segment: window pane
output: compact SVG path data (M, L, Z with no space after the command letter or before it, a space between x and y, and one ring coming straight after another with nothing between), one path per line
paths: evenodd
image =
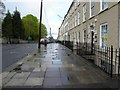
M102 25L101 26L101 44L102 48L106 47L107 45L107 40L108 36L107 38L108 32L108 25L106 24Z
M108 7L108 3L107 0L102 0L102 10L106 9Z
M80 13L78 11L78 26L80 23Z
M91 0L91 9L90 7L91 11L91 14L89 15L93 16L94 14L94 0Z

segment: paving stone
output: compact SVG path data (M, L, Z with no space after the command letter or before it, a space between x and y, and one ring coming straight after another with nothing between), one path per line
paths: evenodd
M62 77L61 79L60 77L62 84L63 85L72 85L72 84L68 77Z
M34 60L41 60L41 58L34 58Z
M43 55L38 55L34 58L37 59L42 59L46 57Z
M50 53L46 54L44 60L52 60L52 55L53 54Z
M27 78L29 79L25 82L24 86L42 86L43 82L43 79L45 78Z
M45 78L43 85L44 86L61 86L62 84L61 80L59 79L61 78Z
M45 72L41 72L43 71L39 72L32 72L29 77L32 78L44 78L45 74Z
M67 70L63 67L58 68L61 70L59 71L65 71Z
M47 65L52 64L52 61L42 61L41 65L42 64L43 65Z
M4 86L8 86L6 87L11 86L23 86L26 80L27 79L12 79Z
M17 74L12 78L15 79L27 79L30 74L30 72L23 72L19 73L15 73Z
M54 71L59 72L59 68L57 67L58 68L53 67L49 67L48 66L47 71Z
M73 71L71 67L61 67L60 70L62 72L72 72Z
M60 72L52 71L47 71L45 75L45 78L49 77L53 77L60 78Z
M23 66L22 64L21 71L26 72L24 71L29 72L33 71L34 67L30 66L32 65L25 64Z
M47 70L47 67L43 66L42 65L40 69L43 73L44 72Z
M15 72L10 72L7 76L7 77L2 79L2 85L4 85L17 73Z
M81 84L88 84L93 82L90 76L89 78L90 74L91 73L88 74L87 72L83 71L81 71L77 77L77 78Z
M90 74L91 78L95 79L99 82L102 81L106 81L106 78L110 79L110 77L109 76L105 77L107 76L102 74L106 74L102 72L95 72L88 69L86 70L90 70L87 72L92 74Z
M33 72L40 72L42 70L39 68L34 68Z
M64 78L62 77L68 77L69 75L70 74L66 71L67 72L62 71L61 73L60 71L60 77Z
M84 61L82 57L78 58L72 53L67 50L69 49L67 49L61 45L59 47L59 44L52 44L48 45L46 50L43 48L39 54L38 54L33 58L29 58L29 61L23 61L24 63L22 66L22 68L21 73L23 70L23 74L19 73L15 74L9 74L6 72L4 73L3 80L3 85L10 86L22 86L22 85L30 87L28 86L57 86L66 85L70 86L75 85L79 85L77 84L84 85L82 84L88 85L102 83L106 82L106 86L107 85L108 79L106 74L101 73L97 68L91 64L88 64L89 62ZM61 50L59 53L59 49ZM112 81L111 79L111 83L112 85ZM61 49L63 48L64 50Z
M51 61L55 61L58 62L56 61L61 62L63 61L60 59L55 59L57 60L53 60Z
M90 80L91 78L91 83L101 83L106 81L106 79L102 77L101 76L101 75L91 72L88 72L92 74L89 75Z
M59 67L63 67L63 65L56 65L52 64L50 65L41 65L41 67L45 67L49 68L52 67L50 68L54 67L59 68Z
M71 71L86 71L85 67L75 67L71 69L73 70Z
M77 77L80 83L83 84L89 84L93 82L88 80L91 80L87 77Z
M57 60L53 61L53 64L62 64L62 62L60 61L55 61Z
M77 77L78 76L71 73L68 77L70 82L73 84L79 84L80 83Z
M34 62L30 61L32 62L28 62L23 65L22 68L27 67L25 68L32 68L39 67L40 63L38 62ZM28 67L28 66L29 66L30 67Z
M10 72L3 72L2 74L2 78L6 78L9 73Z

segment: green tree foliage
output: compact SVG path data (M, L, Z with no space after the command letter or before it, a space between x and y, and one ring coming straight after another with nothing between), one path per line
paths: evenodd
M38 21L37 17L34 16L30 14L28 14L28 15L22 18L22 20L25 30L25 38L27 39L31 38L33 40L37 39L38 35Z
M9 11L8 11L5 18L4 19L2 25L2 33L3 37L9 38L9 41L13 36L13 28L12 21L12 17Z
M13 15L13 30L14 38L21 39L23 39L24 35L24 32L22 22L20 15L20 14L17 10L17 8Z
M22 18L22 20L25 30L25 38L27 39L38 40L39 30L39 23L37 17L34 16L30 14L26 15L26 16ZM42 23L42 29L41 33L42 37L46 37L47 36L47 32L46 28Z
M21 19L20 14L17 10L17 8L13 15L12 16L8 10L8 14L7 12L6 16L3 21L2 25L3 37L5 37L9 38L9 40L12 38L22 39L29 40L29 39L32 40L38 40L39 30L39 22L37 18L38 17L32 16L34 15L29 14ZM47 36L47 30L45 26L45 25L42 24L41 33L41 37L43 38Z
M44 24L42 24L41 27L41 38L45 38L48 34L47 35L47 30Z

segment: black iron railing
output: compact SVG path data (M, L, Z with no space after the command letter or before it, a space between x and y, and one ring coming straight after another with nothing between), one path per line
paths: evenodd
M81 43L78 43L77 48L77 54L85 58L85 59L92 60L94 64L101 68L103 70L111 76L111 77L116 76L120 76L120 47L119 49L115 49L112 45L111 47L106 47L102 48L98 45L99 46L90 47L90 44L84 43L85 44Z
M61 43L62 45L66 45L65 46L73 51L73 42L71 41L59 41L59 43Z
M76 46L77 46L75 52L76 50L76 53L86 59L91 61L97 66L107 73L112 77L117 77L115 76L120 77L120 47L119 49L115 49L113 46L101 48L98 44L98 46L94 45L92 48L90 43L78 43L77 41ZM62 41L60 42L63 46L64 45L73 51L74 51L73 46L74 48L73 42L69 41Z

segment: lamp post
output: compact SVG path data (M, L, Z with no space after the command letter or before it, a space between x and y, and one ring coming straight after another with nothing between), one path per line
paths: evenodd
M41 0L40 13L40 17L39 30L39 38L38 45L38 49L42 48L41 47L41 42L40 44L41 36L41 28L42 16L42 10L43 0Z

